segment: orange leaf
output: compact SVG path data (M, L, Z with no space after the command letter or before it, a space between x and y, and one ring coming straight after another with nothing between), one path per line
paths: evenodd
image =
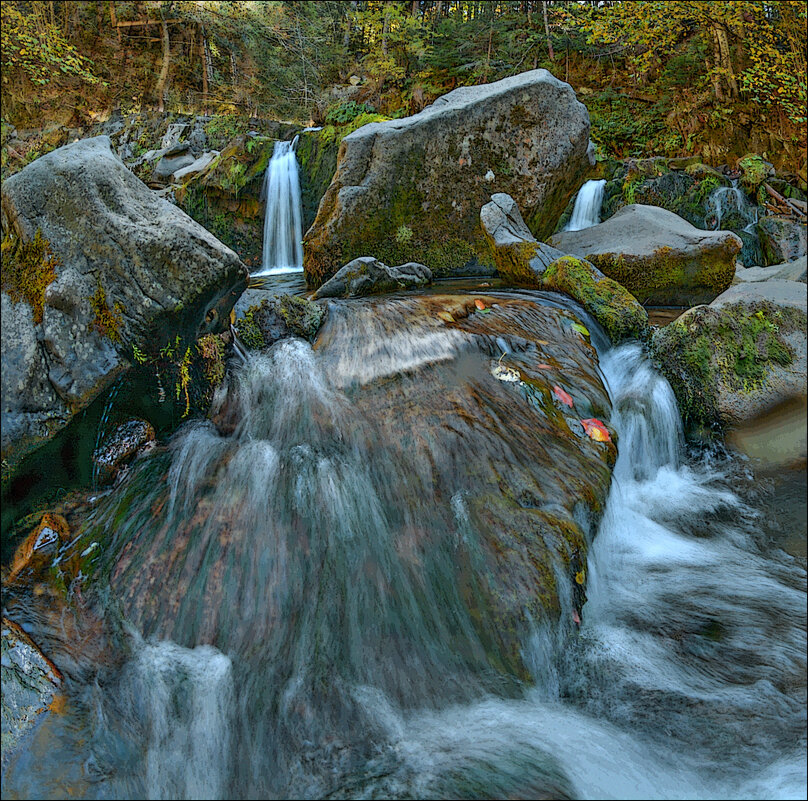
M573 400L571 396L556 384L553 388L553 393L558 400L563 404L571 408L573 405Z
M482 310L486 308L485 303L481 300L476 298L474 302L477 309Z
M604 424L600 420L593 418L581 420L581 422L588 436L595 441L602 442L612 441L610 435Z

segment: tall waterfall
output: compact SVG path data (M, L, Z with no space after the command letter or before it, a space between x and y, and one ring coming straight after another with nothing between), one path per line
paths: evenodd
M265 175L266 208L264 230L263 254L261 274L275 274L301 271L303 267L302 232L302 208L300 186L295 149L299 137L295 137L291 142L279 141L275 143L273 154Z
M600 221L600 212L606 180L589 180L581 188L576 199L572 215L564 230L571 231L576 231L597 225Z

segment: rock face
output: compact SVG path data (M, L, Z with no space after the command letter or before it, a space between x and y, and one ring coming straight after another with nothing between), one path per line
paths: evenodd
M795 260L806 255L806 226L786 217L776 216L765 216L758 222L757 229L765 261L769 265L778 264Z
M129 462L140 452L144 452L154 445L156 437L153 426L145 420L134 419L120 425L96 450L93 455L93 463L99 484L107 484L113 481L126 469Z
M0 706L2 721L2 759L4 768L10 755L22 742L27 734L34 726L39 715L47 709L54 699L54 695L61 684L62 678L58 671L42 654L36 646L19 626L3 617L2 624L2 702Z
M394 267L389 266L372 257L360 257L353 260L340 269L335 275L320 287L314 295L316 299L324 298L353 297L390 292L411 288L421 287L431 283L432 273L426 266L413 262Z
M603 325L613 342L618 342L627 338L644 338L648 331L648 317L644 309L628 291L614 280L606 277L588 261L568 256L561 251L535 240L522 219L518 206L507 194L498 193L480 211L481 225L490 245L500 276L515 284L564 293L576 300Z
M552 231L560 213L590 167L588 114L570 87L543 70L534 70L488 85L458 88L412 117L366 125L342 139L336 173L319 206L317 216L304 241L304 266L309 284L319 286L349 260L370 252L388 264L422 260L439 277L470 265L490 266L491 259L478 223L478 210L495 191L508 192L518 203L532 232L541 239Z
M711 232L699 230L675 214L658 207L630 204L603 223L580 231L557 233L549 240L551 244L567 252L587 259L604 273L624 286L641 302L677 305L691 305L708 302L730 286L735 273L735 258L742 246L741 240L734 234L724 231Z
M149 353L179 336L183 343L225 327L231 307L246 284L247 273L238 256L172 204L157 197L127 169L111 149L109 137L101 136L62 147L40 158L3 183L2 214L4 238L2 424L2 452L9 467L56 432L106 388L130 365L134 347ZM30 249L38 242L40 251Z
M806 290L802 282L775 280L735 285L706 306L696 306L653 335L652 349L675 393L685 422L690 428L709 427L725 430L744 425L784 402L806 396Z

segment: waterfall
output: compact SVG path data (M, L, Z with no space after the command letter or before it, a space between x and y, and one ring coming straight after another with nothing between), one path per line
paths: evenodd
M299 137L295 137L291 142L279 141L275 143L273 154L265 174L264 192L266 200L262 268L260 274L272 274L298 272L303 269L302 230L302 209L300 185L295 149Z
M752 204L739 186L736 178L730 185L717 187L710 195L706 204L708 212L705 224L709 230L731 230L743 240L743 248L739 258L746 267L764 263L756 228L758 220L758 207Z
M605 180L589 180L582 186L577 196L571 218L564 230L569 231L578 231L599 224L603 193L606 182Z

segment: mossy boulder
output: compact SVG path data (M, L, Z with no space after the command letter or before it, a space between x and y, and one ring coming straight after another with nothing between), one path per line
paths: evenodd
M806 298L804 285L794 281L771 280L763 282L734 286L710 304L695 307L652 335L652 349L656 360L674 390L685 425L691 431L710 429L722 431L743 425L783 402L806 394Z
M478 211L494 191L507 192L518 202L532 233L540 238L550 233L567 202L590 169L589 117L570 87L543 70L535 70L488 85L464 87L451 92L412 117L366 125L342 139L336 173L318 209L317 216L304 241L304 267L309 285L319 286L351 259L370 253L389 265L414 261L426 264L437 277L473 270L493 272L493 261L478 221Z
M541 288L564 293L578 301L603 327L614 344L626 339L644 339L648 334L648 317L646 311L633 295L617 282L605 276L588 261L571 256L564 256L550 264L542 275Z
M325 298L354 297L391 292L425 286L431 282L432 276L431 271L424 265L412 262L395 267L388 266L372 257L360 257L350 262L339 270L335 275L321 286L314 295L315 299Z
M134 362L136 352L152 353L176 340L182 353L199 337L222 330L228 324L230 309L246 284L247 272L237 255L171 203L159 198L128 170L112 150L109 137L101 136L64 146L33 162L2 185L3 256L14 250L15 274L4 275L2 335L4 364L2 388L2 455L10 469L64 426L110 386Z
M273 295L246 309L243 314L236 319L235 327L239 337L245 346L252 350L263 350L278 341L290 337L299 337L312 342L325 317L326 311L322 305L297 296L288 295Z
M620 283L640 302L688 306L710 301L730 286L735 275L735 259L743 244L735 234L724 231L701 231L671 212L654 206L632 205L624 208L603 223L580 231L557 233L550 238L550 244L566 252L586 259L606 275Z
M775 172L774 166L759 155L749 154L738 160L737 167L741 174L740 179L740 183L749 196L756 197L759 189L769 176L773 176Z
M787 262L795 261L806 254L806 225L790 218L777 215L770 215L760 219L756 227L766 265L775 265Z

